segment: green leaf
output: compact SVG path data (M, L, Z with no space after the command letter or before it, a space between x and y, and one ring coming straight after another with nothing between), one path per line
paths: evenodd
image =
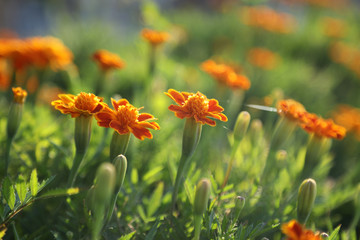
M37 173L36 169L34 169L31 174L30 181L30 186L31 194L32 196L36 196L38 191L38 182Z
M41 198L57 197L62 196L67 196L74 195L79 193L79 188L70 188L66 189L53 189L48 191L42 195L41 194Z
M162 182L160 182L155 190L152 195L148 204L147 211L147 215L149 219L156 211L159 207L161 203L161 199L163 194L164 187L164 183Z
M336 240L340 238L338 236L341 226L340 224L337 228L336 226L336 229L333 231L332 232L328 238L328 240Z
M37 193L38 193L43 189L49 184L50 184L55 177L56 176L51 176L51 177L47 179L42 181L38 189Z
M158 229L159 219L157 219L155 223L152 227L147 235L146 234L145 240L153 240L156 234Z
M156 181L156 175L157 175L163 171L163 167L161 166L153 168L143 176L143 181L147 182L148 184L152 183L155 179Z
M19 197L19 199L22 205L23 203L24 205L24 201L26 197L27 191L27 185L22 175L20 175L15 185L16 190Z
M6 177L3 182L2 190L2 194L4 197L4 198L9 206L12 211L15 205L15 192L12 184L10 179L7 177Z
M123 236L118 239L119 240L129 240L133 237L136 232L137 231L134 231L130 233Z

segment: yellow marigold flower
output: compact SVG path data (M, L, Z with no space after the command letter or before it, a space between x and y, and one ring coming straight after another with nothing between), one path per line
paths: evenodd
M346 32L346 24L343 20L329 17L324 17L322 20L323 30L325 35L329 37L338 38L343 38Z
M295 22L295 18L289 14L285 13L277 12L269 7L263 6L256 7L244 7L242 10L242 17L243 23L247 25L256 27L272 32L287 34L285 33L291 33L294 29Z
M170 35L166 32L162 32L149 29L143 29L141 32L142 37L152 45L155 46L159 45L167 41L170 37Z
M211 126L215 126L216 122L208 117L217 119L225 122L229 119L222 113L224 109L221 107L216 99L207 99L206 96L199 92L195 93L181 92L181 93L173 89L169 89L165 94L175 101L178 105L170 105L168 109L174 112L176 116L181 119L186 118L193 118L199 123L203 124L207 124Z
M253 48L247 53L247 58L250 63L255 66L263 69L270 70L276 67L277 64L279 59L279 56L275 53L267 49L263 48Z
M319 233L315 233L312 231L307 229L302 225L295 220L291 220L290 222L282 224L281 229L283 233L287 236L286 240L322 240Z
M334 138L340 140L344 138L346 134L346 129L343 127L334 123L332 119L324 119L319 117L315 114L309 113L307 113L303 115L302 120L302 128L307 131L307 132L312 133L319 137Z
M285 117L290 120L296 122L301 122L303 117L306 112L305 108L303 105L296 101L292 99L288 99L286 100L282 100L278 102L277 106L277 110L280 115Z
M17 88L12 88L12 89L14 96L14 102L22 104L24 103L27 96L27 91L22 89L21 87L15 87Z
M133 133L136 138L143 140L146 138L152 139L152 135L149 129L159 130L160 126L155 122L150 122L148 121L156 120L153 115L147 113L143 113L139 114L139 110L143 108L136 108L132 105L125 99L121 99L117 101L111 98L111 100L114 110L106 106L101 112L96 114L95 116L98 125L103 127L112 128L122 135L124 134Z
M232 67L228 65L224 64L219 64L212 60L208 60L204 62L201 65L202 70L209 74L210 75L221 84L223 84L233 89L240 89L247 90L250 88L251 84L249 80L246 76L238 74L236 70Z
M338 124L344 127L347 131L352 132L354 133L358 140L360 140L360 109L356 108L346 105L339 105L337 109L333 114L334 121Z
M103 99L94 95L95 94L81 92L77 96L70 94L59 94L58 96L61 100L56 100L51 102L51 106L52 105L63 114L71 114L71 117L78 117L82 115L90 116L101 111L104 107Z
M104 72L105 71L112 69L121 69L125 66L125 62L117 55L106 50L98 50L93 54L92 58Z

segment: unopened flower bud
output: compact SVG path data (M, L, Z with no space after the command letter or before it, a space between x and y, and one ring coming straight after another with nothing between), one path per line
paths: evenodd
M235 212L234 217L235 215L235 219L236 221L239 217L241 212L245 205L245 198L241 196L237 196L235 199Z
M196 191L194 203L194 214L197 215L202 215L205 211L207 207L209 197L210 193L210 186L211 188L210 181L207 179L201 179L196 188Z
M15 135L19 127L22 117L23 109L25 100L27 95L26 91L19 87L15 88L12 88L12 89L14 96L12 104L11 104L8 117L7 130L8 139L11 140Z
M312 210L316 196L316 181L310 178L305 180L304 180L300 186L298 194L297 214L298 220L300 223L305 224Z
M120 190L120 189L123 183L125 176L127 168L127 160L125 156L123 155L118 155L113 161L114 167L115 165L116 175L115 192L121 191Z
M249 113L246 111L242 111L238 116L235 124L234 131L234 140L236 141L240 141L245 135L248 129L251 117Z
M94 190L94 205L98 205L107 206L109 203L114 190L116 178L116 174L115 167L110 163L104 163L99 166L99 167L96 174L96 182Z
M254 143L258 143L258 141L262 138L263 132L263 125L260 119L253 119L255 120L251 121L250 130L252 138Z
M199 142L201 136L202 124L197 122L194 118L187 118L185 124L183 135L182 150L182 155L187 158L190 158L193 154Z

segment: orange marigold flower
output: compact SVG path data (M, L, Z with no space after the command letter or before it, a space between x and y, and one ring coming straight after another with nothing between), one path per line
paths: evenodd
M279 57L277 54L267 49L263 48L253 48L248 52L247 57L248 61L253 65L263 69L270 70L276 67L277 62L278 64Z
M211 126L215 126L216 122L208 117L211 117L225 122L229 119L222 113L224 109L221 107L216 99L207 99L206 96L199 92L195 93L181 92L181 93L173 89L169 89L165 94L175 101L178 105L170 105L168 109L174 112L177 117L181 119L186 118L193 118L199 123L203 124L207 124Z
M343 38L346 32L346 24L343 20L329 17L324 17L322 20L324 34L329 37L338 38Z
M303 115L302 120L302 124L301 124L303 129L310 133L314 133L316 136L321 137L334 138L340 140L344 138L346 134L346 129L343 127L334 123L332 119L324 119L320 117L319 117L315 114L309 113L307 113Z
M295 220L291 220L290 222L282 224L281 229L283 233L287 236L286 240L322 240L322 239L319 233L315 233L312 231L307 229L302 225Z
M346 105L340 105L334 113L333 112L334 121L338 124L344 127L347 131L352 132L354 133L358 140L360 140L360 109L356 108Z
M143 108L136 108L132 105L125 99L121 99L117 101L111 98L111 100L114 110L107 106L100 112L95 115L98 125L104 127L108 128L112 128L120 134L124 134L133 133L136 138L143 140L146 138L152 139L152 135L149 129L159 130L160 126L155 122L148 122L152 120L156 120L153 115L147 113L143 113L139 114L139 110Z
M3 59L0 58L0 89L1 91L5 91L9 88L11 83L10 74L7 62Z
M164 42L169 41L167 40L171 37L170 36L167 32L162 32L149 29L143 29L141 32L142 37L150 43L151 45L156 46L163 43Z
M98 50L93 54L92 58L104 72L105 71L112 69L121 69L125 66L125 62L117 55L106 50Z
M14 96L14 102L22 104L24 103L27 96L27 91L23 89L20 87L15 87L17 88L12 88L12 89Z
M52 105L63 114L71 114L71 117L78 117L81 115L86 115L90 116L97 113L103 109L105 105L102 98L98 97L91 93L87 93L81 92L77 96L70 94L59 94L58 96L61 100L56 100L51 102L51 106Z
M224 64L219 64L212 60L208 60L204 62L201 65L202 70L206 72L210 75L221 84L227 85L231 88L235 89L239 89L247 90L250 88L251 84L249 80L246 76L238 74L236 70L232 67L228 65Z
M257 7L244 7L242 10L242 19L244 24L251 26L257 27L271 32L282 33L284 34L292 32L294 29L295 22L295 18L289 14L285 13L277 12L269 7L263 6L259 6Z
M282 100L278 102L277 106L277 110L280 115L285 117L290 120L296 122L302 122L302 119L304 115L306 112L305 107L300 103L292 99L288 99L286 100Z

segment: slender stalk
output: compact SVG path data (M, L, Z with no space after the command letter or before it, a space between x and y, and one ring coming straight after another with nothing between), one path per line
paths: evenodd
M8 138L5 145L5 161L4 172L4 176L7 176L8 172L8 168L10 160L10 152L13 138Z
M183 177L184 169L186 168L185 164L186 166L188 163L188 159L190 158L187 158L182 155L180 161L177 173L174 187L172 197L172 213L175 209L175 207L177 196L179 189L180 186L183 181Z
M193 240L199 240L200 238L201 229L201 225L202 215L194 215L194 236Z
M227 182L229 178L233 163L235 158L236 152L240 143L240 141L235 141L233 146L232 149L230 159L225 176L223 183L221 187L221 192L222 192L227 183Z
M78 170L83 159L86 153L77 151L73 162L73 166L72 166L70 174L68 179L67 186L69 188L73 187L74 184L78 173Z

